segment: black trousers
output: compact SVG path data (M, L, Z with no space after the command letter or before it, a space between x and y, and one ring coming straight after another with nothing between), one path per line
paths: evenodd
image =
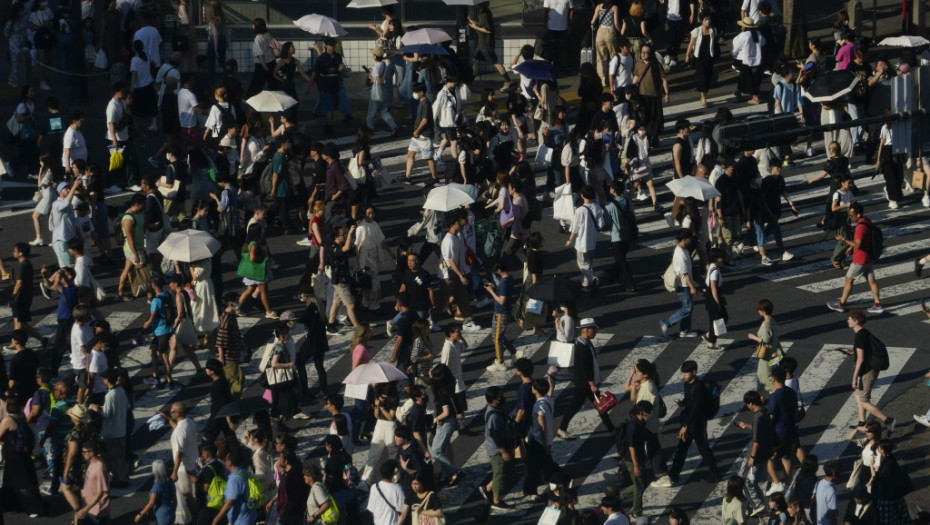
M620 242L611 242L611 248L614 261L614 266L613 271L616 282L625 288L633 287L633 277L627 259L627 255L629 248L629 243L622 240Z
M573 393L570 407L568 411L563 417L558 430L566 431L571 420L584 405L585 401L589 401L593 404L595 401L594 393L589 389L587 384L580 386L576 384ZM615 428L609 417L609 414L600 414L601 419L608 431L613 432Z
M903 180L902 165L895 156L891 152L891 147L882 147L880 159L880 169L885 180L889 200L894 201L900 201L903 197L902 188Z
M308 337L298 350L297 357L297 373L299 383L304 392L309 392L311 386L309 382L305 365L312 356L318 377L318 384L322 394L324 395L328 394L328 380L324 362L325 352L313 352L313 344Z
M529 436L526 440L526 458L525 460L526 472L523 489L524 495L536 495L538 490L538 486L549 479L553 473L556 466L549 452L544 445Z
M70 347L70 335L74 321L71 319L66 320L59 320L53 345L45 351L42 360L50 373L50 377L58 377L59 369L62 358Z
M641 95L644 104L645 116L647 134L651 144L658 140L658 137L664 126L664 117L662 105L662 100L659 96ZM657 86L657 89L661 89L661 86Z
M700 420L698 423L688 426L686 435L684 440L679 440L678 445L673 460L672 467L669 471L669 475L672 480L677 480L683 466L692 442L696 443L697 447L706 467L711 471L712 475L717 476L718 472L716 462L708 442L706 424L706 420Z

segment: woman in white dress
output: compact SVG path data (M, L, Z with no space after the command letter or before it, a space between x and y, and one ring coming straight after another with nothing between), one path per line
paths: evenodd
M192 262L190 266L191 276L191 283L195 296L191 301L192 319L195 332L203 337L200 348L207 348L209 335L218 328L218 313L214 287L211 277L212 271L212 262L210 258L198 261Z
M381 228L375 220L375 207L370 204L366 206L364 218L358 225L355 232L355 245L358 251L358 263L359 269L364 269L371 278L371 287L363 290L361 300L362 306L377 314L380 310L381 294L380 269L386 255L390 260L390 251Z
M41 197L36 206L32 215L36 236L29 244L33 246L43 246L47 244L42 237L41 232L41 227L40 216L48 216L52 206L53 201L56 200L55 185L55 174L53 170L55 164L48 153L39 157L39 173L36 178L37 182L37 191L41 192Z

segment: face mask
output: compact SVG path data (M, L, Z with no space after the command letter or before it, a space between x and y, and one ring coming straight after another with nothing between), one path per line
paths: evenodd
M419 97L416 95L415 95L411 98L413 98L414 102L419 102Z
M646 133L646 131L644 130L638 130L638 134L641 136L644 136Z

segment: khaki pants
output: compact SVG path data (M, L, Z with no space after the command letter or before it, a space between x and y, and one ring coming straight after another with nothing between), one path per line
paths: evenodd
M617 34L616 29L612 26L599 26L596 33L595 44L597 56L597 72L603 83L609 82L609 63L613 56L617 54L617 49L616 45L617 39Z

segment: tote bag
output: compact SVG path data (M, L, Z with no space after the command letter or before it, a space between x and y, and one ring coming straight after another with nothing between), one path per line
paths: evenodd
M574 349L575 345L572 343L567 343L556 341L552 341L550 344L549 352L547 361L550 366L565 368L573 366L574 362Z
M555 188L555 196L553 202L553 218L557 220L563 220L568 221L572 220L574 213L574 204L572 196L571 187L568 183Z

